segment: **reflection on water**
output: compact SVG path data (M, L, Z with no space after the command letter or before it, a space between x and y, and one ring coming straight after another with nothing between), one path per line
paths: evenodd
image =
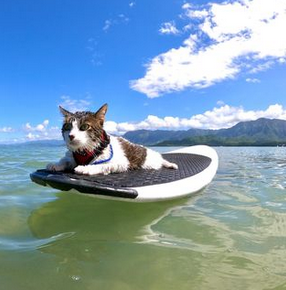
M179 201L156 203L137 204L107 200L103 200L81 195L73 194L60 193L57 200L45 204L32 212L28 220L29 227L34 236L38 238L46 238L67 231L76 233L73 239L84 235L87 241L96 242L137 242L141 240L141 236L144 235L144 228L155 220L162 216L171 207L183 201Z
M112 289L136 289L138 283L144 285L150 279L155 285L159 285L155 278L162 267L166 267L164 260L169 264L177 256L167 249L162 250L141 244L145 236L149 233L146 229L157 220L163 218L170 209L182 203L182 201L140 204L109 201L76 195L69 195L62 192L57 200L46 204L33 212L29 218L28 223L33 235L39 239L45 239L52 236L56 236L64 232L70 232L75 233L67 238L48 245L39 249L42 253L55 255L59 260L56 271L62 275L69 276L71 280L81 281L84 285L90 283L90 275L92 275L92 286L97 287L106 287L106 289L112 285ZM145 278L141 277L143 271ZM123 281L128 278L128 283Z
M1 289L83 289L142 290L191 289L286 289L286 201L285 188L286 152L285 148L217 148L220 158L220 164L217 176L206 190L186 199L165 202L141 204L103 200L69 193L62 193L32 184L25 173L41 166L48 159L57 159L58 148L34 148L35 155L41 156L38 161L32 160L28 150L22 153L23 159L18 162L9 158L9 151L2 160L2 171L0 193L0 269Z

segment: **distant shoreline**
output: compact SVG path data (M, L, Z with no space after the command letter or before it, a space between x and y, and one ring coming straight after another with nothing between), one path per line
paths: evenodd
M213 147L282 147L286 147L286 141L283 143L270 142L249 144L249 143L232 144L216 143L209 143L205 142L199 143L180 143L180 141L176 141L178 142L164 142L156 144L144 144L144 146L149 147L185 147L199 145L207 145ZM61 140L36 140L34 141L30 141L15 143L0 143L0 146L30 146L34 146L32 145L39 146L43 146L64 147L65 143Z

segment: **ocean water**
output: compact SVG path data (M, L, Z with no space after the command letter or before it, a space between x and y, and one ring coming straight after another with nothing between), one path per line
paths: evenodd
M286 289L286 148L216 148L220 159L218 172L214 180L205 190L190 197L174 201L140 204L98 199L42 187L32 183L29 177L30 173L61 157L65 151L64 147L39 144L1 146L0 161L0 289L7 290L59 289L112 290L225 289Z

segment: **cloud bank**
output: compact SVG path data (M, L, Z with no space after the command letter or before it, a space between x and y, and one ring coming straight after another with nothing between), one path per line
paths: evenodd
M200 129L216 129L229 128L243 121L251 121L260 118L279 119L286 120L286 108L279 104L274 104L263 110L246 110L241 106L237 107L228 105L218 101L218 106L201 114L194 115L189 118L183 118L172 116L159 117L154 115L150 115L144 120L136 122L123 122L119 123L111 120L105 121L105 129L109 134L122 135L129 131L144 129L149 130L163 129L168 130L174 130L195 128ZM9 127L0 128L0 133L6 135L17 133L22 137L10 138L14 142L21 142L29 140L42 140L61 139L61 129L57 126L50 126L49 120L44 120L41 124L32 125L28 122L19 130Z
M113 121L107 121L104 128L110 133L121 135L128 131L131 131L145 129L151 130L160 129L171 129L175 130L180 129L188 129L192 128L203 129L216 129L229 128L240 122L255 120L260 118L279 119L286 120L286 109L282 105L278 104L271 105L265 110L261 110L255 111L251 110L247 111L242 107L235 107L224 104L219 104L221 105L201 114L195 115L189 118L183 118L168 116L161 118L157 116L150 115L143 121L131 123L129 122L117 123Z
M268 69L276 64L284 64L286 55L286 34L282 32L286 26L286 0L241 0L239 1L227 1L219 4L213 3L197 8L191 4L187 3L182 6L183 12L182 16L188 23L180 30L189 34L180 47L172 49L153 58L146 66L146 72L144 77L130 82L131 88L152 98L158 97L164 94L184 90L188 88L195 88L199 89L211 86L219 82L237 77L240 73L251 74ZM161 33L174 31L173 21L168 24L163 24ZM178 34L178 28L173 34Z
M27 123L23 126L23 130L25 134L25 139L30 141L37 140L43 140L60 139L61 135L61 132L59 127L49 127L49 120L44 120L43 122L37 125L33 126L29 123Z

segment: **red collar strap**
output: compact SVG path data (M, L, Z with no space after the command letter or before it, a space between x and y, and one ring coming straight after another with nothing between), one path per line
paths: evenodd
M100 143L98 147L96 147L93 151L89 151L85 149L83 150L79 150L75 152L73 152L73 156L78 166L79 165L87 165L94 159L101 155L103 151L110 143L110 137L106 134L107 133L103 130Z

